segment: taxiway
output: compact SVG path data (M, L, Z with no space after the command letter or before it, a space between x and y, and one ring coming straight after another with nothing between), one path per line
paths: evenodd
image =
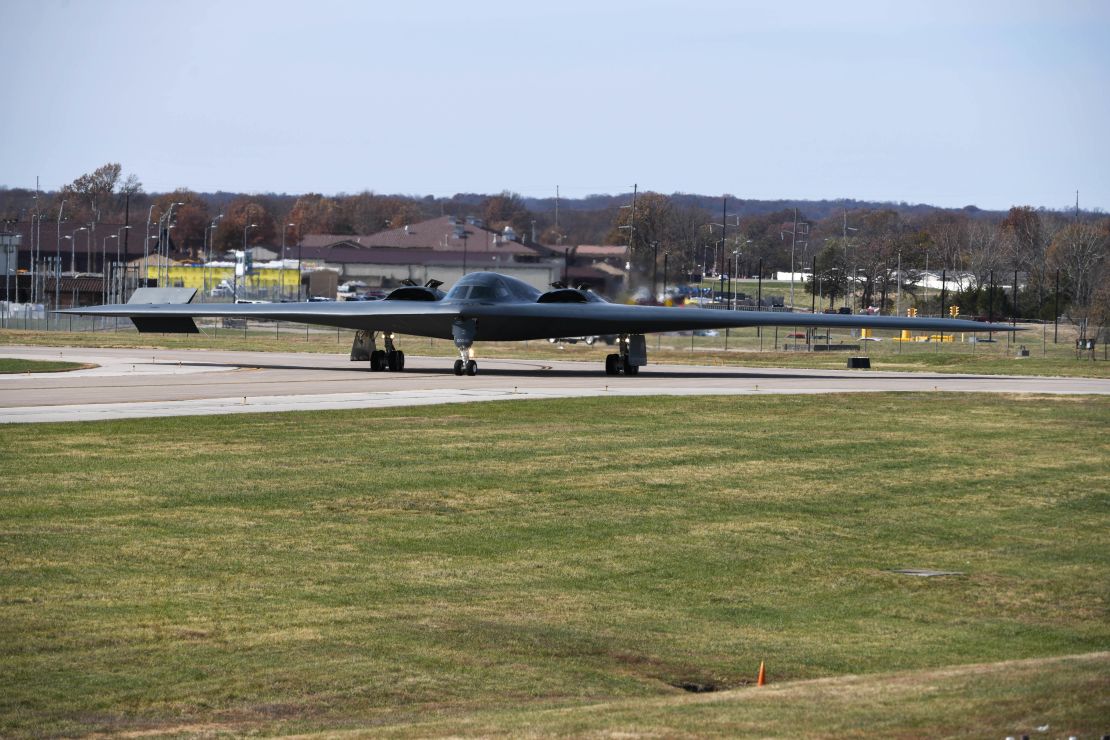
M345 354L271 353L199 350L93 349L7 346L0 349L4 357L89 363L97 367L65 373L0 375L0 423L47 422L278 411L371 408L530 398L674 395L813 394L900 391L990 392L1044 394L1110 394L1110 379L726 367L650 364L637 377L608 376L593 362L482 359L478 377L455 376L446 358L407 356L405 373L369 373L366 362L350 362Z

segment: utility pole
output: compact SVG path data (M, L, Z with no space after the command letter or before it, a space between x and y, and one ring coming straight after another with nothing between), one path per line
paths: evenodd
M897 268L896 299L896 303L895 316L901 316L901 289L902 279L901 256L901 251L899 250L897 254ZM885 304L885 300L881 302Z
M64 198L60 204L57 225L57 245L55 265L55 301L54 306L58 309L60 298L60 275L61 255L60 251L61 229L65 200Z
M658 249L659 241L652 241L653 255L653 267L652 290L651 298L654 303L657 294L656 291L658 283Z
M726 244L725 239L727 236L727 196L722 197L722 218L721 225L722 229L720 274L723 275L726 270L726 259L725 252ZM731 307L731 298L730 300L730 309Z
M795 206L792 233L791 258L791 274L790 299L791 309L794 305L794 297L795 269L794 263L795 259L796 238L798 223L798 210Z

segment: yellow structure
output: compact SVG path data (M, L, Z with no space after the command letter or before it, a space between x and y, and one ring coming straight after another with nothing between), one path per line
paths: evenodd
M872 337L872 329L868 328L860 328L860 338L863 339Z
M230 285L235 282L234 266L210 267L196 265L171 265L168 270L167 286L194 288L207 294L224 280ZM298 269L262 268L255 268L251 276L239 276L238 281L242 294L257 293L296 295L298 290ZM153 280L159 279L159 266L150 264L146 270L146 278Z
M960 310L958 305L953 305L949 307L949 313L951 318L958 318Z

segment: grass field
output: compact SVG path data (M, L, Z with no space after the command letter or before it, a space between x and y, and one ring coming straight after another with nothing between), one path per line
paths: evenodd
M604 733L889 737L956 734L1001 737L1049 724L1054 735L1099 735L1110 727L1110 656L1110 563L1106 545L1110 400L906 394L826 397L595 399L493 403L413 409L8 426L0 430L0 734L359 732L391 735ZM921 579L888 572L906 566L958 571L963 575ZM766 660L771 686L752 687L760 660ZM692 695L683 686L717 690Z
M775 332L766 330L762 342L754 329L743 329L712 337L696 337L676 335L651 335L647 338L650 362L728 366L843 369L850 354L868 354L874 369L921 372L1098 377L1110 377L1110 362L1102 361L1101 350L1095 360L1075 357L1071 332L1063 332L1060 344L1051 344L1051 333L1044 344L1029 331L1020 341L1030 345L1030 357L1016 358L1018 341L1008 346L1004 338L993 345L907 343L892 342L888 332L882 342L864 342L859 352L815 352L775 351ZM317 330L306 331L303 325L270 325L245 331L218 330L196 335L141 334L126 328L116 332L55 332L0 330L0 344L53 346L195 348L258 351L348 352L354 335L351 331ZM546 341L481 343L474 345L478 358L525 359L565 359L591 361L602 367L605 354L614 350L600 342L592 347L581 344L552 345ZM397 345L412 355L428 355L454 358L458 355L451 341L401 336ZM832 335L831 342L858 342L847 335ZM787 340L785 329L778 334L779 345Z
M0 374L25 373L60 372L83 368L84 364L80 363L61 361L48 361L17 359L0 357Z

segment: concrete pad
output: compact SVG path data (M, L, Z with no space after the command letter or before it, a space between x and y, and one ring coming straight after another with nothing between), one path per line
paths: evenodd
M482 359L478 377L454 376L449 358L406 357L405 373L370 373L366 363L351 363L346 355L179 350L0 347L0 356L43 360L54 359L97 364L97 368L67 373L0 375L0 423L76 421L167 416L388 407L521 399L616 396L810 394L904 391L990 392L1045 394L1110 394L1110 379L956 375L948 374L663 365L648 365L637 377L606 376L599 363Z

